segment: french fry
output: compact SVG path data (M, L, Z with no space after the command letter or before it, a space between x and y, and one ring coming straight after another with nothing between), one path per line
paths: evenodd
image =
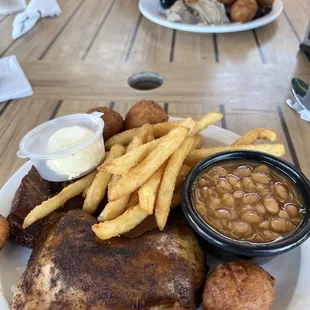
M147 139L147 142L150 142L155 140L154 135L150 134Z
M156 199L159 187L166 165L166 163L164 163L146 182L142 185L138 192L139 198L139 206L149 214L153 214Z
M69 200L74 197L79 195L91 184L95 177L98 172L94 171L64 188L63 190L53 197L45 201L41 204L37 206L28 214L24 220L23 225L24 229L28 227L40 219L44 218L50 214L54 211L61 207Z
M112 175L111 179L108 185L108 189L107 191L108 195L108 199L110 202L110 197L112 188L115 186L120 179L121 177L121 175ZM106 210L107 205L105 208Z
M106 171L102 172L103 171L97 171L97 175L90 186L83 204L83 210L91 214L95 212L99 204L104 197L109 183L111 179L112 175ZM125 147L121 145L114 145L111 149L107 158L107 160L111 160L118 157L123 155L125 151Z
M176 189L173 195L171 203L171 207L170 208L172 209L176 207L181 205L181 196L182 190L183 189L180 188Z
M108 186L108 197L109 201L102 212L101 213L98 218L98 221L104 221L111 220L117 217L123 213L126 208L130 195L125 196L115 201L110 201L111 190L119 180L121 177L121 175L113 175L110 182ZM139 135L134 137L128 146L126 150L126 154L127 153L142 145L143 144L142 140L143 136Z
M202 146L202 135L199 133L197 133L194 137L193 145L192 146L192 150L201 148Z
M121 175L129 171L133 167L139 163L150 153L160 144L164 137L145 144L135 149L116 159L112 160L108 160L98 167L98 171L105 171L109 172L113 174Z
M133 193L129 194L130 197L126 207L126 210L132 207L133 207L139 203L139 201L138 190L134 191Z
M178 120L180 121L171 122L167 122L155 124L153 126L153 133L155 138L159 138L164 136L168 134L171 130L175 128L182 123L183 120Z
M140 129L138 136L142 141L144 143L148 142L148 139L149 135L153 135L153 126L150 124L147 124L143 125Z
M182 166L177 177L176 181L175 188L179 188L184 182L185 178L190 170L191 169L190 167L186 165L182 165Z
M196 124L196 122L190 117L187 118L183 121L180 123L180 125L185 127L189 129L189 133L190 132L195 128Z
M163 230L166 224L170 210L171 203L176 182L178 174L185 159L189 153L191 149L193 143L194 137L188 137L181 145L177 151L169 158L166 169L165 169L159 189L155 206L155 216L157 224L160 230Z
M208 126L213 124L219 121L223 118L223 114L218 112L213 112L209 113L204 116L197 122L196 123L195 127L190 131L189 135L192 136L196 135L199 132L207 128Z
M144 144L143 139L144 137L146 142L147 136L143 137L138 136L134 136L132 140L128 146L126 150L126 153L128 153L137 148Z
M140 128L132 128L134 129L127 130L122 132L118 134L113 136L105 142L105 148L106 150L110 150L113 145L118 144L125 146L126 146L130 143L134 136L140 135L139 134Z
M257 128L249 131L246 133L240 138L235 142L231 146L246 145L253 144L256 140L260 139L268 141L273 142L277 140L277 133L271 130L261 128Z
M124 174L139 163L152 151L159 145L164 137L155 140L150 142L132 151L127 153L123 156L119 158L112 161L107 160L100 166L98 168L99 171L105 171L109 172L113 174ZM195 122L192 118L188 118L178 123L178 124L191 129L195 126ZM161 124L157 124L153 126L160 125ZM164 124L169 124L167 123L161 123Z
M98 219L99 222L109 221L114 219L121 215L126 210L138 204L139 202L138 192L136 191L131 194L126 195L117 200L113 201L109 201L99 216Z
M163 139L157 147L146 157L136 166L131 169L124 175L122 177L112 190L111 195L111 200L117 200L123 196L133 192L137 189L149 179L153 174L179 147L185 139L188 134L189 130L188 128L182 126L178 126L170 131ZM153 143L157 141L156 140L149 143Z
M126 146L130 143L134 136L138 136L141 129L142 128L135 128L131 129L115 135L106 141L105 146L106 150L109 150L115 144L120 144L124 146ZM179 120L181 121L160 123L152 125L152 126L154 133L153 133L155 138L159 138L164 136L169 133L172 129L178 126L183 120Z
M148 132L143 136L141 138L141 135L137 136L134 136L132 140L128 146L126 150L126 154L142 145L143 143L142 139L144 139L146 138L146 134L148 134ZM117 175L115 173L112 177L110 182L108 186L108 197L110 201L110 196L111 188L118 182L121 177L121 175Z
M209 156L219 153L228 151L239 150L246 150L257 151L267 153L279 157L284 155L285 153L285 149L283 144L260 144L256 145L245 145L231 146L212 148L206 149L204 148L192 151L190 153L187 157L183 164L185 164L191 167L197 163L201 160Z
M87 195L88 191L90 187L90 185L87 187L86 187L82 193L82 197L85 199Z
M109 201L101 213L97 218L99 222L109 221L114 219L121 215L125 210L127 206L130 195L126 195L126 196L120 198L120 199L113 201Z
M96 224L92 226L92 229L99 239L106 240L115 237L130 231L148 217L148 213L142 209L139 205L134 206L134 207L127 210L121 215L113 220L102 223Z

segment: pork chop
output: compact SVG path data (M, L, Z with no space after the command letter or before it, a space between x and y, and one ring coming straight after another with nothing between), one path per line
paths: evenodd
M165 231L153 230L148 232L137 238L130 239L124 237L111 239L105 242L99 241L92 232L91 226L97 222L95 218L81 210L73 210L64 214L61 218L50 230L40 243L36 244L25 272L19 282L12 301L12 309L17 310L51 309L55 310L66 309L114 310L141 309L164 309L176 306L180 309L195 309L199 300L200 290L204 280L204 254L196 237L184 219L176 214L170 217Z

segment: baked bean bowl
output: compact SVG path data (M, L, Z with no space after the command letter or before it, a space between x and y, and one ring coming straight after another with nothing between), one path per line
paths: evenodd
M288 251L304 242L310 235L310 182L304 175L288 162L264 153L247 151L231 151L206 158L191 169L186 178L182 194L182 209L191 226L202 238L206 240L212 249L214 254L222 259L229 254L241 257L263 257L275 255Z

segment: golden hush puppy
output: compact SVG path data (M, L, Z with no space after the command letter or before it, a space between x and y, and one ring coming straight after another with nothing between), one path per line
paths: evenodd
M125 120L125 127L127 130L129 129L141 127L143 125L148 123L151 124L155 124L169 121L168 120L168 115L160 105L155 102L151 100L141 100L132 107L127 114Z
M4 246L9 237L9 233L10 229L8 221L1 215L0 216L0 251Z
M238 22L242 23L247 22L251 20L255 17L258 7L256 0L238 0L231 6L230 17L232 22Z
M99 112L104 114L101 118L103 119L105 124L104 125L103 136L105 140L107 140L111 137L123 131L124 125L123 117L120 114L113 110L106 107L97 107L89 110L86 112L90 114L94 112Z
M231 309L236 310L269 310L275 298L275 282L273 277L261 267L251 262L245 261L238 262L233 262L218 265L208 278L205 284L203 295L203 306L205 310L216 310L220 309L225 310Z

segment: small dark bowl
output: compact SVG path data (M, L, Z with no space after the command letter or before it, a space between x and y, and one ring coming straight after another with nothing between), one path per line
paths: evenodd
M188 174L185 180L182 193L182 208L186 218L193 229L207 242L209 252L222 260L231 260L236 258L244 258L265 257L277 255L288 251L302 244L310 235L310 208L308 204L310 201L310 182L305 176L292 165L284 160L275 157L264 153L248 151L232 151L219 154L206 158L194 166ZM226 237L219 233L204 221L195 208L192 196L192 189L194 181L208 168L216 164L220 164L229 161L243 161L252 161L266 164L281 172L294 182L301 193L305 206L305 212L303 220L294 233L278 241L266 243L254 243L238 241L228 237Z

